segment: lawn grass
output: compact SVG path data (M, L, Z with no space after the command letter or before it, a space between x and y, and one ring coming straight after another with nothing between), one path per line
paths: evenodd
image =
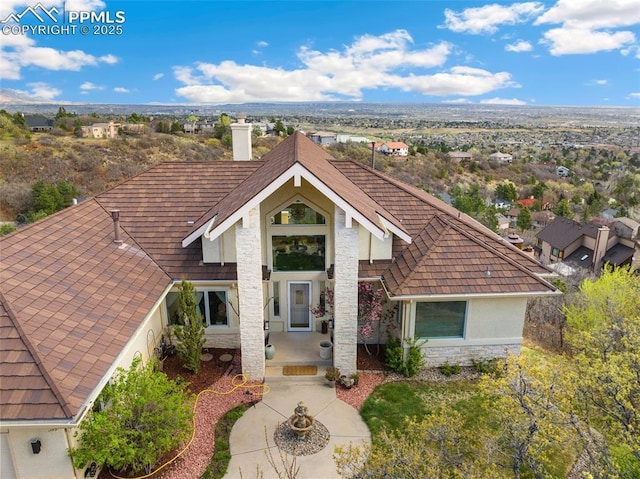
M241 418L246 410L253 405L243 403L230 410L217 422L215 430L215 446L211 461L209 465L201 477L201 479L221 479L227 472L228 465L231 459L229 438L233 427L236 421Z

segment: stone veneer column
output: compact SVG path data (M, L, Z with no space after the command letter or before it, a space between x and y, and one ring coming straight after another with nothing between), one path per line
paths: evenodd
M260 208L256 205L236 226L236 237L237 271L240 321L240 332L242 363L242 372L251 380L260 380L264 378L265 358L264 346L262 268L260 218Z
M334 215L334 247L335 251L334 288L334 366L339 368L342 374L348 375L357 371L357 345L358 273L358 264L359 228L355 222L349 229L346 225L346 213L336 205Z

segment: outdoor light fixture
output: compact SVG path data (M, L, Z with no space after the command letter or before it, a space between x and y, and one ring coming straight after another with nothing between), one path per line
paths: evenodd
M41 450L41 442L39 438L35 438L30 441L30 442L33 454L39 454Z
M329 319L328 322L329 328L332 329L334 328L334 321L333 319Z
M264 330L269 330L270 326L269 325L269 320L265 320L264 323Z

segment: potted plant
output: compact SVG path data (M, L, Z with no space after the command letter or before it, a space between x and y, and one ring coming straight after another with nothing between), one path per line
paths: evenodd
M358 386L359 382L359 374L355 373L354 372L351 376L352 381L354 386Z
M328 382L330 387L335 387L335 383L338 379L340 376L340 371L338 368L334 367L329 367L326 369L325 378L326 378Z

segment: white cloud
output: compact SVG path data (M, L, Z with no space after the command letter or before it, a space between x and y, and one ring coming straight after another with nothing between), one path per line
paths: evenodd
M559 0L554 6L535 20L535 25L560 23L570 28L592 29L615 28L629 26L640 23L640 0Z
M459 99L447 100L446 100L441 103L456 104L469 104L473 103L468 99L464 98L457 98Z
M0 79L21 79L21 68L33 66L49 70L79 71L85 66L96 66L102 63L113 64L118 61L117 57L110 55L97 57L81 50L63 51L45 47L36 47L32 41L9 45L9 49L4 48L8 46L3 43L0 53Z
M517 53L521 52L528 52L533 50L533 47L529 41L519 40L515 43L506 45L504 50Z
M164 77L164 73L158 73L154 75L153 78L154 81L158 80Z
M104 88L103 86L97 85L91 82L85 82L80 85L80 89L84 91L97 90L103 90Z
M596 53L602 51L621 50L626 55L630 48L637 48L637 40L635 35L632 31L620 29L634 25L640 24L640 0L609 0L605 2L601 0L559 0L554 6L535 20L534 25L561 24L560 28L554 28L544 33L544 39L543 43L548 44L551 55L580 54Z
M122 87L115 87L114 90L114 92L119 93L129 93L130 91L129 89Z
M269 43L265 41L259 41L255 44L260 48L264 48L270 45L269 44Z
M482 104L487 104L508 105L524 105L528 104L524 101L513 98L509 99L496 97L494 98L481 100L479 103Z
M27 93L31 96L40 99L47 100L51 100L60 95L62 91L43 82L33 82L26 85L31 88L31 92Z
M640 92L629 93L629 97L635 99L640 99Z
M484 70L459 66L429 74L427 69L442 68L451 53L452 46L444 42L424 48L413 48L413 39L406 30L399 30L379 36L365 35L356 38L353 43L340 50L321 52L305 46L300 48L297 54L301 67L292 70L224 61L218 64L200 62L190 66L174 66L173 70L175 78L185 85L175 90L176 94L193 102L226 103L273 101L322 101L346 99L361 100L365 89L392 88L429 95L445 96L485 94L497 89L516 86L508 72L494 73Z
M500 25L513 25L526 22L532 17L540 13L544 10L544 5L539 2L527 2L508 5L491 4L480 7L469 8L460 12L456 12L448 8L444 10L445 20L444 27L458 33L485 34L490 34L495 33Z
M547 45L551 54L555 56L570 54L588 54L619 49L626 46L634 44L636 40L635 36L632 32L626 31L613 32L615 33L577 28L564 27L550 30L544 33L544 38L543 43Z

